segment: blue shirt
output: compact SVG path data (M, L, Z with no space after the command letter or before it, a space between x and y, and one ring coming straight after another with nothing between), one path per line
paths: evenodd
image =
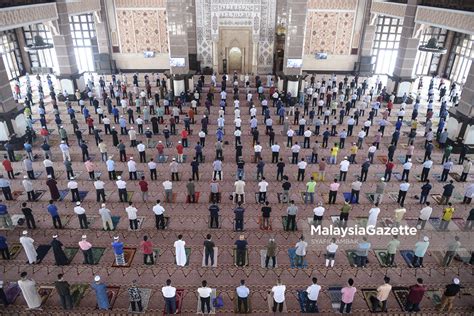
M0 249L4 249L8 248L7 241L6 243L6 238L4 236L0 236Z
M53 204L49 204L47 207L47 211L49 212L52 217L58 216L59 214L58 215L58 210L57 206Z
M243 298L247 298L250 292L248 288L244 285L242 285L238 287L237 286L236 290L238 297Z
M32 151L32 145L28 143L25 143L24 146L25 151L30 152Z
M114 247L114 252L116 255L120 255L123 254L123 243L121 242L113 242L112 245L113 249Z
M117 108L113 108L112 111L113 115L115 116L119 116L119 110Z
M0 215L3 215L8 214L7 207L6 205L0 204Z

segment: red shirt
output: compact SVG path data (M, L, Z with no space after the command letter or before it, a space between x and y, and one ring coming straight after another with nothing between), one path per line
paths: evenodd
M184 131L181 131L181 137L182 139L186 139L188 136L188 132L186 130L182 130Z
M140 182L138 183L142 192L147 192L148 190L148 183L144 180L140 180L142 181L138 181Z
M93 126L93 124L94 120L90 117L88 117L86 121L87 125L89 126Z
M10 161L8 159L4 159L2 163L5 170L5 171L10 172L8 171L13 171L12 165Z
M158 152L158 153L162 154L164 151L164 145L162 143L158 143L158 146L157 144L156 148Z
M43 136L47 136L49 135L49 131L46 129L42 128L40 131L40 135Z
M414 285L410 286L410 290L408 295L407 298L408 302L415 304L419 303L422 301L424 294L426 290L425 286L416 284L417 285Z
M176 147L178 155L179 154L183 154L184 148L182 144L178 144Z
M390 100L387 104L387 109L393 109L393 104Z
M189 108L188 115L190 119L194 118L194 112L191 108L190 110Z
M388 171L392 171L395 165L393 165L395 164L391 162L387 162L386 167L386 168Z
M151 241L147 240L148 241L142 241L140 245L141 247L142 252L145 254L152 254L153 252L153 245Z

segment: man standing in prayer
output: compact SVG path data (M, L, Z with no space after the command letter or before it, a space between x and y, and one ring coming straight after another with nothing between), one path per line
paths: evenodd
M183 267L187 264L187 259L185 247L186 242L182 240L183 236L181 234L179 235L178 236L178 240L174 242L175 253L176 259L176 264L179 266Z
M18 285L20 288L23 296L28 306L28 309L37 309L41 307L42 301L41 297L38 293L38 290L36 286L36 282L33 280L27 278L27 272L22 272L20 275L21 279L18 281Z
M97 301L97 305L100 310L108 310L110 307L109 301L107 293L107 287L105 283L101 282L100 283L101 279L98 275L94 277L94 282L91 286L95 292Z
M119 237L117 235L115 238L114 236L114 241L112 242L112 246L114 250L116 265L126 265L124 256L123 243L119 241Z
M82 235L82 240L78 243L81 250L83 254L84 258L84 264L94 264L92 248L92 244L91 243L87 241L87 237L86 235Z
M33 264L36 263L37 257L37 253L34 244L34 240L30 237L28 237L28 233L26 230L22 232L22 237L20 237L20 242L24 249L28 259L29 264Z
M53 251L56 264L56 265L61 266L68 265L69 261L69 260L64 252L63 248L63 244L57 239L58 235L56 234L52 236L53 240L51 242L51 246Z

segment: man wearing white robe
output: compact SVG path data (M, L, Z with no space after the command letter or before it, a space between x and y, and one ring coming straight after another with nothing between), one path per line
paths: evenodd
M21 290L23 296L27 304L29 309L36 309L40 307L42 302L42 300L40 296L36 287L36 282L33 280L27 278L27 272L22 272L20 276L21 276L21 278L18 282L18 284Z
M32 264L36 262L37 258L37 254L36 250L34 246L34 240L30 237L28 237L28 233L27 231L23 231L23 235L20 239L20 243L21 243L24 249L28 259L29 264Z
M380 212L380 207L379 209L378 204L375 204L375 206L369 210L369 215L366 228L372 227L373 228L377 226L377 219Z
M176 264L183 267L185 266L187 261L185 249L185 241L182 240L183 235L178 235L178 239L179 240L175 241L174 245L176 257Z

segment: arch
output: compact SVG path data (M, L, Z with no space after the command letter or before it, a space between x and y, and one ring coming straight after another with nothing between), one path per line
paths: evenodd
M235 46L233 46L229 49L228 54L228 61L229 73L236 71L240 73L242 70L242 51L239 47Z

